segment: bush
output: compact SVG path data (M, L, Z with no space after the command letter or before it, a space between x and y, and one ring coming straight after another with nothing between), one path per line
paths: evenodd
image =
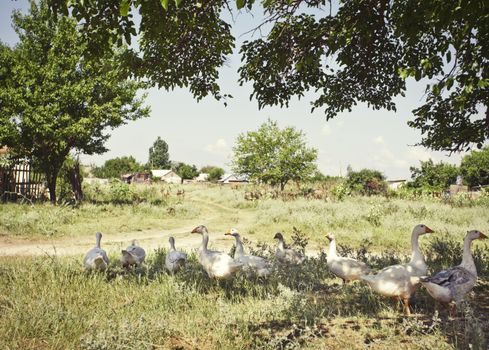
M353 171L350 166L348 168L347 179L346 183L349 188L354 192L364 195L373 195L386 194L387 189L387 185L385 181L385 177L380 171L369 169L363 169L359 171Z

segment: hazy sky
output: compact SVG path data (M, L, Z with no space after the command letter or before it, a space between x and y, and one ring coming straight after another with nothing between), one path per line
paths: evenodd
M113 131L107 145L109 151L102 155L82 157L83 163L102 164L105 160L119 156L131 155L141 162L148 161L148 149L159 135L169 144L170 159L202 166L209 164L229 168L233 145L238 134L256 129L269 118L277 120L280 126L293 126L305 132L309 146L319 149L318 166L321 171L330 175L344 175L348 164L358 170L365 167L381 170L389 179L410 177L409 166L419 165L419 161L431 158L437 161L456 163L460 162L460 154L449 157L447 153L433 152L421 147L411 146L420 141L420 133L406 125L411 116L411 110L421 104L425 85L409 80L406 98L396 98L398 112L370 110L366 105L359 104L352 112L345 112L327 122L322 111L318 110L311 114L308 98L293 101L288 108L269 108L258 110L256 101L249 101L251 85L239 86L237 70L240 63L239 43L252 37L246 35L238 39L237 48L225 67L220 70L220 81L223 92L235 96L228 103L227 107L209 97L197 103L186 90L180 89L168 92L156 89L149 90L146 102L151 108L151 116L125 125ZM11 13L14 8L27 9L27 0L14 1L0 0L0 39L12 46L18 39L11 26ZM236 16L233 34L238 37L257 25L257 19L247 14Z

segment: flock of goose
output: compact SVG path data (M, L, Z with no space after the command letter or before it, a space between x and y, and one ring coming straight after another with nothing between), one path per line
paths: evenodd
M370 268L363 262L347 257L342 257L337 254L335 237L331 234L326 237L330 242L327 260L327 266L333 274L342 279L344 283L355 280L361 280L367 283L372 290L382 295L394 298L402 301L405 315L410 315L409 298L421 284L435 300L452 305L452 312L454 306L462 301L465 295L471 291L477 280L477 272L470 248L472 240L487 238L485 234L477 230L468 231L464 239L464 246L461 264L441 271L431 276L427 276L428 267L420 250L418 241L420 236L435 231L420 223L412 230L411 241L412 256L408 263L389 266L373 274ZM272 264L263 257L245 254L241 237L236 229L231 229L224 234L235 238L235 254L233 258L224 252L208 249L209 235L206 227L200 224L190 232L202 235L202 241L197 254L198 260L210 278L221 279L228 279L241 270L247 275L253 274L263 278L270 275L272 271ZM109 263L108 255L100 246L102 233L96 232L96 246L87 253L84 259L84 265L87 270L106 270ZM273 238L279 240L275 254L276 261L281 264L294 265L301 265L306 259L304 255L293 249L287 248L282 234L278 232ZM121 263L123 267L139 266L144 262L146 254L143 248L139 246L137 240L133 240L131 245L122 251ZM165 268L172 273L176 273L186 265L187 259L187 253L175 250L175 238L169 237L170 248L165 260Z

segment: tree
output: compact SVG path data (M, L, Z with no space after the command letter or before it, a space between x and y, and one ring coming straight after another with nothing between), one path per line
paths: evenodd
M346 1L322 1L236 0L237 9L265 9L265 22L271 29L243 44L241 50L243 64L240 69L240 83L253 83L253 95L259 106L286 105L295 97L301 97L311 90L318 92L317 98L311 101L312 109L323 107L328 120L362 102L375 109L395 110L394 97L405 94L407 78L426 81L426 100L413 111L414 119L408 122L411 127L418 128L422 134L421 144L436 150L461 151L476 145L479 149L489 138L489 72L488 68L489 46L488 5L485 1L472 0L447 2L442 0ZM197 99L209 94L222 98L217 81L217 68L223 65L234 44L230 25L218 15L224 10L235 12L225 0L198 2L186 0L121 0L117 1L49 0L55 12L66 13L71 9L92 41L91 52L97 53L112 42L129 42L137 33L143 37L139 52L131 52L126 61L137 76L144 76L158 86L169 89L178 86L188 86ZM139 34L131 17L137 13L142 17Z
M56 203L56 181L61 167L70 152L90 154L102 153L106 151L104 143L109 137L106 131L132 120L148 115L149 110L142 106L142 99L136 98L136 94L143 84L125 79L126 75L118 63L123 50L115 53L107 52L96 60L91 60L81 56L88 44L86 38L78 33L76 21L67 16L53 16L43 0L39 5L31 1L30 13L24 16L17 12L13 14L13 25L21 41L13 48L0 43L0 145L5 145L19 157L26 157L34 160L37 166L44 172L49 190L51 202Z
M304 180L311 176L316 169L315 162L317 158L317 150L311 148L307 148L304 139L304 135L302 131L298 131L292 127L288 127L282 130L278 126L276 122L269 120L263 123L257 131L252 131L239 135L233 148L234 156L232 163L233 171L239 174L249 176L251 180L261 183L271 184L273 186L279 185L282 191L285 186L290 180L299 181Z
M180 162L175 162L172 167L173 170L180 176L182 180L181 181L183 184L183 180L188 179L192 179L198 176L199 173L195 165L190 165Z
M347 169L346 183L349 188L353 191L357 192L363 195L375 195L384 194L387 189L387 185L385 181L385 177L380 171L371 169L363 169L359 171L353 171L349 165Z
M201 168L200 173L205 173L209 175L207 179L208 181L216 183L225 173L224 169L221 168L216 166L206 166Z
M469 154L463 157L461 162L460 171L464 178L464 180L468 186L472 187L477 186L484 186L489 185L489 147L485 147L480 151L473 151Z
M158 137L151 148L149 150L149 160L148 162L152 169L166 169L170 167L170 163L168 149L168 145L165 141Z
M407 184L409 188L415 188L424 189L432 191L442 191L448 189L451 184L454 184L459 173L459 170L457 166L441 162L436 165L431 159L427 161L420 161L420 168L410 167L412 181Z
M142 165L138 163L134 157L130 156L125 156L107 160L101 167L97 167L93 169L93 176L100 178L120 178L121 175L134 172L141 171L142 169Z

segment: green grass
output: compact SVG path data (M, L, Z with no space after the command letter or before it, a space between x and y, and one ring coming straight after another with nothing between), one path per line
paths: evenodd
M146 266L136 271L125 272L118 265L118 257L112 255L109 272L88 274L81 270L81 256L66 258L47 257L27 258L1 258L0 279L0 347L8 349L135 349L284 349L296 348L327 349L364 348L367 343L374 348L391 348L397 344L410 349L450 349L454 347L481 349L485 346L489 320L482 310L487 306L472 297L464 308L466 317L453 321L448 320L442 309L441 317L436 316L432 300L424 291L418 291L413 301L416 316L409 318L400 316L400 307L373 293L363 283L354 283L344 286L327 271L324 255L309 259L303 267L278 268L266 282L238 276L231 281L217 282L209 280L192 257L188 267L183 273L172 276L165 273L162 267L166 251L160 250L149 253ZM476 294L488 297L487 279L485 283L476 288Z
M119 257L112 250L110 270L104 274L86 274L81 267L82 256L0 257L0 349L210 349L363 349L367 346L376 349L404 348L409 349L486 349L489 331L489 246L485 241L474 242L474 254L480 277L479 282L454 321L448 319L443 307L438 317L432 300L422 289L416 293L413 302L416 317L408 318L400 316L400 307L370 291L364 284L357 282L344 286L327 270L324 253L316 254L301 268L276 269L268 281L259 281L239 276L230 281L217 283L208 279L193 257L189 269L173 277L163 271L165 250L148 251L147 265L138 271L127 273L118 266ZM425 223L437 232L421 238L421 246L432 272L459 263L463 236L467 230L476 228L486 232L489 226L488 207L481 205L451 205L427 198L413 200L376 197L346 197L342 202L333 199L311 200L301 198L291 201L267 198L257 201L245 201L244 194L249 188L234 188L209 185L164 187L155 184L151 189L135 188L131 195L152 199L132 204L113 205L102 200L75 207L43 204L28 205L0 204L0 239L16 238L39 241L91 235L99 230L107 234L186 227L203 223L211 230L211 242L221 238L229 250L233 240L224 240L219 233L231 227L237 227L248 241L245 249L270 257L276 245L272 238L275 232L282 231L290 243L308 242L305 251L318 253L327 246L325 234L331 232L336 235L341 253L367 261L375 270L406 259L410 251L410 232L415 224ZM184 198L175 196L179 188L186 189Z

